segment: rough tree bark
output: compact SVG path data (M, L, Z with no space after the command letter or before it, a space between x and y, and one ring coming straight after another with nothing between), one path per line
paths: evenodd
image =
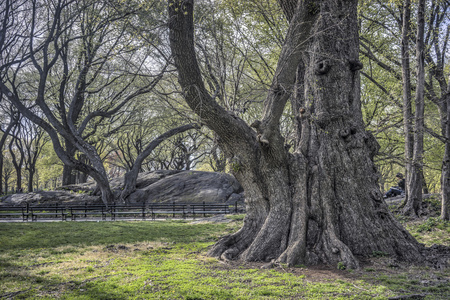
M403 4L402 42L402 76L403 98L403 118L405 138L405 181L408 182L409 175L411 171L411 167L413 152L413 136L412 117L411 94L411 82L410 61L409 48L411 13L411 4L410 0L405 0ZM408 194L406 194L405 204L407 202Z
M425 74L424 63L425 53L424 40L425 10L425 0L420 0L418 6L417 38L416 47L417 73L415 108L414 144L411 168L406 183L406 192L408 196L407 200L402 212L406 215L417 217L421 208L422 200L422 191L423 181L422 177L423 167L423 143L424 121L424 96Z
M20 140L15 136L13 136L10 141L9 146L9 150L12 160L12 162L16 172L16 190L17 192L22 191L22 168L24 160L24 154L22 146ZM16 158L16 153L19 157L20 158ZM15 150L17 150L17 154L16 152ZM15 143L15 148L14 146Z
M208 253L212 256L227 259L241 259L247 261L278 261L292 265L324 263L334 265L340 262L351 268L359 267L358 256L368 257L375 251L382 251L402 260L417 261L422 259L421 246L395 219L390 213L377 184L378 176L372 160L379 147L372 135L364 130L360 105L359 70L362 66L358 59L357 0L281 1L295 7L271 87L268 93L262 118L252 124L256 132L242 120L229 113L216 103L205 88L195 55L193 27L193 0L169 0L169 23L171 48L186 102L205 124L217 133L222 147L232 161L235 175L246 191L247 214L242 228L238 232L220 239ZM292 105L300 108L294 112L299 120L298 143L292 153L287 150L279 129L279 120L295 86L302 91Z
M450 139L449 141L450 135L450 118L450 77L449 81L446 95L443 100L446 104L446 119L447 121L443 130L444 132L444 136L446 140L445 145L445 150L443 159L441 179L442 190L441 209L441 220L450 220Z
M8 192L7 189L7 185L5 181L5 190L3 190L3 162L4 160L3 151L6 140L9 135L12 128L18 124L19 116L19 114L14 112L11 108L10 115L10 120L8 125L6 129L2 131L2 136L0 140L0 194L3 194L3 191Z
M73 173L74 169L72 166L68 165L64 165L63 167L62 182L62 186L66 185L75 184L76 182L76 177ZM74 146L66 139L64 144L65 150L67 153L67 155L71 157L75 157L76 149L76 147Z
M124 176L124 186L120 196L120 201L127 202L128 196L136 190L136 184L137 178L143 162L150 154L155 148L165 140L175 135L192 129L199 128L199 125L195 124L187 124L170 130L166 132L159 136L147 145L145 149L138 155L131 168Z
M441 181L442 189L441 210L441 216L440 216L442 220L450 220L450 143L448 140L445 144L445 149L442 168ZM448 138L450 135L450 122L447 122L446 131L446 137ZM448 103L447 106L447 120L450 120L450 103ZM447 101L450 102L450 97L448 97ZM449 94L450 96L450 91L449 89Z

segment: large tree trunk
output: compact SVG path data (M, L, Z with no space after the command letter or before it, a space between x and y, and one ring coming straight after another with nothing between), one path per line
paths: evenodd
M169 5L171 47L187 103L220 138L221 146L232 159L232 168L246 192L247 213L243 226L238 232L222 238L209 252L210 256L251 261L279 261L293 265L301 263L311 264L324 263L335 265L341 262L351 268L359 267L358 256L368 257L376 251L381 251L400 259L410 261L421 261L421 246L391 215L379 189L377 173L372 159L379 147L372 135L364 130L359 95L359 70L362 66L358 59L357 1L299 1L293 14L271 88L268 94L262 119L253 123L254 131L238 118L229 114L215 103L205 89L196 60L193 39L193 1L170 0ZM302 91L292 105L298 121L298 145L292 154L287 150L279 129L279 121L286 103L293 92L295 86ZM279 1L291 4L298 1Z
M76 176L73 174L74 170L73 166L65 164L64 164L63 168L62 181L62 185L68 185L75 184L76 182ZM65 140L65 144L64 146L68 156L69 156L74 159L76 151L76 147L66 139Z
M423 166L423 142L424 120L424 92L425 78L424 59L425 55L424 38L424 33L425 15L424 17L425 4L425 0L420 0L418 7L417 39L416 48L417 70L416 98L415 117L414 140L414 145L413 156L410 173L408 175L408 179L406 182L406 187L408 198L403 210L403 214L417 217L421 208L422 200L422 188L423 184L422 180Z

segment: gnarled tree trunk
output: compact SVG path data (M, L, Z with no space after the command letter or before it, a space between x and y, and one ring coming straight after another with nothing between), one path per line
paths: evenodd
M237 232L219 240L209 252L210 256L251 261L278 261L293 265L301 263L311 264L324 263L335 265L340 262L351 268L359 267L358 256L368 257L376 251L381 251L403 260L416 261L421 259L421 247L414 239L390 214L377 184L378 176L372 159L379 147L372 135L364 130L360 105L359 70L362 66L358 59L357 0L279 1L286 11L295 6L295 11L288 15L290 25L261 119L252 124L256 132L242 120L228 113L214 101L205 88L195 55L193 29L193 0L169 0L171 47L186 101L208 126L220 136L221 146L231 158L236 177L245 189L247 212L243 227ZM279 129L279 120L287 102L293 94L294 86L298 89L292 105L298 121L298 143L292 153L288 151Z

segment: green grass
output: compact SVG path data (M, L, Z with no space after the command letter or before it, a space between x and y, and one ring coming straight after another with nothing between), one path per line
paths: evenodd
M70 245L82 245L86 246L107 244L110 243L132 243L142 241L151 241L168 239L172 242L194 242L200 239L203 241L211 241L218 237L220 231L225 229L226 225L222 224L213 224L189 225L181 221L159 222L68 222L46 223L0 223L0 251L17 249L32 248L41 248L56 247Z
M448 272L406 267L398 270L386 270L376 264L358 271L351 272L342 270L316 270L300 266L296 268L280 267L268 270L260 269L258 264L229 264L206 256L207 249L222 235L236 231L242 224L242 216L233 216L231 223L208 223L192 224L181 221L131 222L65 222L43 223L0 223L0 298L27 299L316 299L386 299L395 295L423 293L428 294L427 299L450 299L450 291L444 279L450 277ZM384 260L389 259L382 256L373 260Z

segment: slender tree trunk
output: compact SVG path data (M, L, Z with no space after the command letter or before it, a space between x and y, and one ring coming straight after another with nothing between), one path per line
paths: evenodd
M423 169L421 173L422 181L422 190L423 194L429 194L429 190L428 185L426 181L425 176L423 171Z
M450 163L450 144L448 141L445 145L445 150L441 177L442 191L441 216L440 216L442 220L450 220ZM447 125L447 129L450 130L450 125ZM450 111L448 116L450 118Z
M413 136L412 117L411 94L410 58L409 51L410 27L410 22L411 4L410 0L405 0L403 4L403 13L402 36L402 75L403 97L403 115L404 123L405 145L405 181L407 183L411 172L411 168L413 153L413 143L414 141ZM408 194L406 193L405 203L407 202Z
M32 170L29 170L28 179L28 192L33 192L33 188L34 172L36 171Z
M296 4L272 84L266 99L262 118L252 124L256 132L240 119L228 113L215 102L206 91L196 59L193 38L193 0L169 0L169 23L171 47L186 102L220 138L221 146L231 159L232 169L246 192L247 214L242 228L234 234L224 237L209 251L209 255L226 259L242 259L248 261L278 261L293 265L301 263L311 264L324 263L336 266L339 262L352 269L359 266L358 256L368 257L376 251L381 251L401 260L420 262L423 258L420 252L422 247L391 215L379 189L377 172L372 159L379 147L372 135L365 131L361 112L359 70L363 66L358 60L357 0L301 1L282 1ZM279 129L281 116L285 106L292 94L298 75L303 77L303 94L293 106L299 108L295 113L299 126L299 142L293 153L287 151Z
M445 150L443 159L441 179L442 192L441 207L441 220L450 220L450 120L450 79L449 84L447 96L442 100L446 101L446 105L447 111L446 117L447 123L446 121L444 132L444 136L446 139L445 146Z
M9 184L8 179L5 178L5 184L4 182L5 187L4 194L8 194Z
M10 122L8 126L3 132L2 138L0 140L0 194L2 194L3 190L3 160L4 158L3 153L3 149L8 136L13 127L17 124L19 115L15 116L14 117L14 112L11 111L11 115ZM7 188L5 188L5 193L7 193Z
M404 214L416 217L419 215L419 211L421 207L422 201L423 147L424 117L424 88L425 80L424 57L425 53L424 42L424 30L425 18L424 14L425 6L425 0L419 0L418 9L417 39L416 46L417 72L416 97L415 117L414 140L413 161L412 162L411 169L406 186L408 197L407 201L403 209Z
M15 137L13 137L10 142L9 145L9 150L12 160L12 162L16 172L16 191L21 191L22 189L22 169L24 158L23 150L19 147L19 143L17 143L17 141ZM16 158L16 154L14 152L13 145L16 140L16 146L19 151L20 157L19 159Z
M3 191L3 162L4 158L3 153L3 147L0 147L0 195L4 194ZM6 181L5 184L5 194L7 193L6 186Z

